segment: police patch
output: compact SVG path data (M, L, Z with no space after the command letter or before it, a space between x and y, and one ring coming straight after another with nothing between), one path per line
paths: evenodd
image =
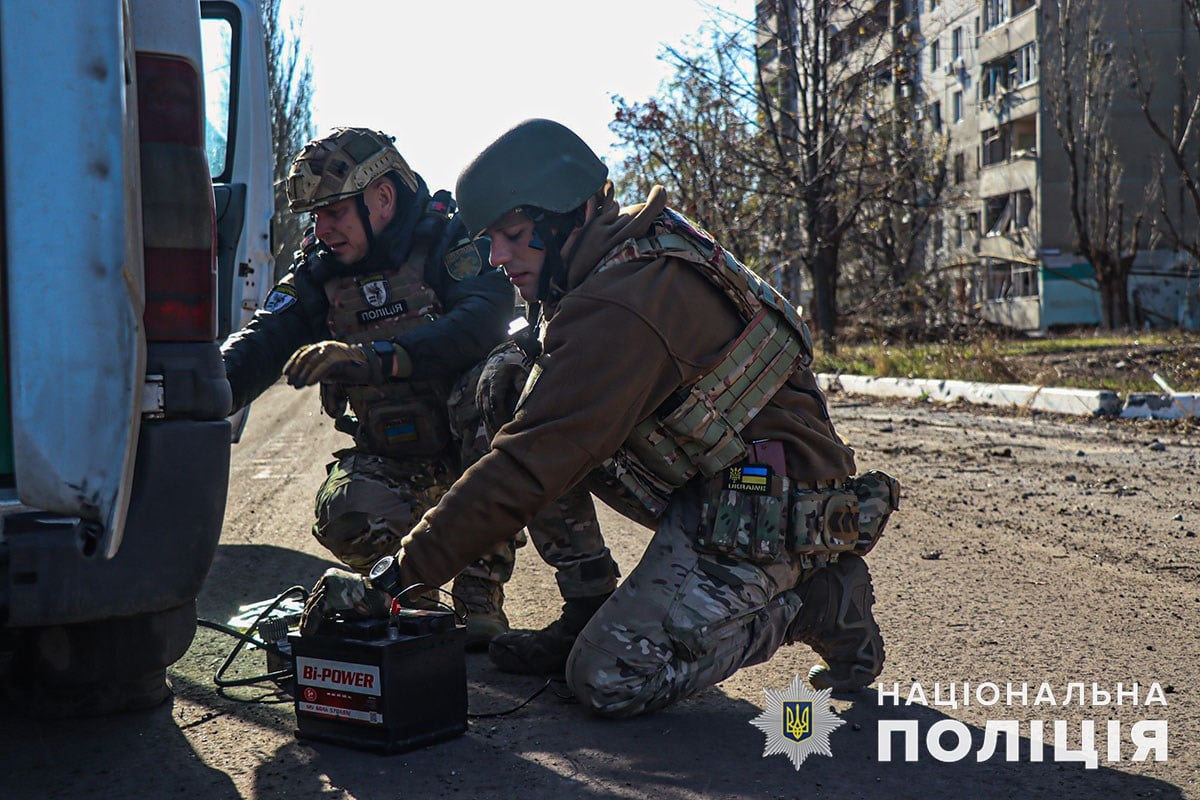
M452 278L457 281L479 274L482 269L482 258L474 242L468 242L463 245L447 252L443 260L444 266Z
M270 313L277 313L283 311L297 302L296 290L290 285L282 284L275 287L267 297L263 307L264 311Z
M365 301L373 308L380 308L388 303L390 294L390 287L388 282L382 275L373 275L358 279L359 287Z

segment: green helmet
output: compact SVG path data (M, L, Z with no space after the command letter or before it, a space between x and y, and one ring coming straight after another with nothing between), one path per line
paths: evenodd
M360 194L377 178L389 172L395 173L403 184L413 191L417 191L418 181L415 174L396 149L390 136L364 128L335 128L329 135L310 141L294 159L289 170L286 186L290 212L298 213L311 211L342 199Z
M470 233L476 235L515 209L526 206L539 208L554 213L564 213L574 210L604 186L608 173L607 167L579 136L561 124L545 119L530 119L516 125L481 152L459 175L455 193L461 215Z

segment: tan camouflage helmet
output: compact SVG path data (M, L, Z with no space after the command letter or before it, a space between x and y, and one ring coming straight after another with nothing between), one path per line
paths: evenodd
M297 213L307 212L361 193L377 178L389 172L394 172L402 183L414 192L418 188L418 178L396 149L390 136L364 128L343 127L334 129L332 133L309 142L294 159L289 170L286 186L290 212Z

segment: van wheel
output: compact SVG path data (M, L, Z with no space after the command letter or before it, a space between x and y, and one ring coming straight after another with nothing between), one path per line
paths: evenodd
M26 714L47 717L96 716L152 708L164 702L171 694L166 678L166 667L178 660L190 644L196 629L195 603L191 602L163 612L70 625L28 629L22 631L4 682L4 692L11 706Z

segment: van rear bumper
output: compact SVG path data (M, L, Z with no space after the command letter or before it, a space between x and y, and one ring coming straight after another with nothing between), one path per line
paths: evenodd
M230 427L228 421L167 420L142 423L130 505L120 550L109 560L88 552L86 523L47 513L29 512L5 516L3 542L0 546L0 624L10 627L58 625L157 612L187 604L197 596L210 568L220 536L227 493L230 453Z

